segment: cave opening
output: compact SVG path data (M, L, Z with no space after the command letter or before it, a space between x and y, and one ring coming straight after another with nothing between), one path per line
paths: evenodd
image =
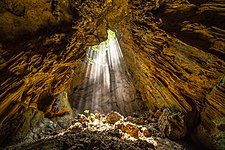
M127 115L135 112L136 111L140 110L137 101L137 96L136 91L129 76L127 74L127 70L123 55L118 39L119 38L113 30L107 29L108 36L108 40L102 42L98 45L90 46L86 51L86 58L83 65L84 69L84 75L82 83L77 86L70 103L73 110L74 114L84 113L85 110L95 113L108 113L112 111L116 111L126 116Z

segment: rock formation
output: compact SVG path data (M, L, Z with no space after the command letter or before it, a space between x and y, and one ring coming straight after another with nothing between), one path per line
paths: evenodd
M127 75L131 77L140 103L144 102L152 116L158 110L174 107L184 114L186 120L187 132L198 143L202 143L207 149L224 149L225 143L225 47L225 2L221 0L154 0L150 1L144 0L83 0L33 0L29 1L21 0L16 1L10 0L1 0L0 5L0 112L0 146L21 142L32 131L44 117L54 121L64 117L63 122L72 117L72 110L68 103L75 89L74 88L82 82L82 66L87 47L98 44L107 39L107 29L115 29L121 37L119 42L123 53L127 68Z
M183 115L178 111L173 111L168 109L164 109L163 114L160 116L158 124L160 130L165 133L166 136L172 139L179 139L185 136L186 136L187 132L186 121L185 116Z
M57 127L57 123L54 127L47 129L53 132L47 136L43 132L35 133L39 135L42 133L42 138L35 141L32 141L28 139L24 142L11 146L10 146L5 149L13 150L17 150L24 149L28 150L33 149L79 149L99 149L103 150L114 149L135 149L139 150L146 149L150 150L155 149L162 150L166 148L169 149L178 149L183 150L187 147L177 143L169 139L162 137L156 135L161 133L149 124L144 123L138 125L125 120L123 116L116 112L112 112L106 115L97 113L95 114L91 114L90 116L80 115L75 116L70 127L65 130L62 130L58 133L56 129ZM113 120L114 114L122 117L115 122L108 123L109 120ZM152 132L152 136L146 136L146 132ZM142 116L141 116L135 117L136 119ZM43 126L41 130L43 131Z

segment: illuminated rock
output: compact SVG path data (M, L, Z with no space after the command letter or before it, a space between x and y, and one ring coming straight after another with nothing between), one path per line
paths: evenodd
M123 119L123 115L122 117L119 113L112 111L114 112L112 112L108 114L107 113L106 119L106 123L113 124L122 119Z

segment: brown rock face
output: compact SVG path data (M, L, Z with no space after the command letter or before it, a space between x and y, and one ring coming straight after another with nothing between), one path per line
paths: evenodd
M168 137L172 139L179 139L183 137L187 134L186 120L184 115L183 115L179 112L173 112L172 110L166 109L163 112L163 113L159 119L158 126L159 124L159 129Z
M225 115L224 108L224 101L225 83L224 76L219 83L213 87L212 91L206 96L207 101L205 107L205 109L201 112L202 120L201 124L197 127L196 132L197 137L203 141L204 142L208 142L209 138L211 142L218 149L224 149L225 132L225 118L224 113Z
M0 41L5 40L24 37L24 36L32 34L35 34L40 31L45 29L50 30L53 28L55 28L63 22L65 23L65 22L69 23L72 19L72 14L70 8L69 0L57 1L51 0L33 0L29 1L21 0L17 1L11 0L2 0L0 3L0 18L1 22L0 27Z
M225 26L225 4L223 0L203 0L199 1L189 0L157 0L153 1L135 0L80 1L74 0L68 1L49 1L45 0L37 1L5 1L0 1L0 41L17 38L25 34L35 33L44 27L56 26L63 22L71 21L71 12L74 18L70 33L54 33L37 37L22 42L18 41L2 42L0 48L0 145L9 144L5 141L17 142L23 139L27 134L33 130L38 122L45 117L56 120L63 116L72 114L72 110L68 104L75 87L82 81L82 66L86 48L106 40L108 28L115 29L121 37L119 42L122 49L127 69L126 73L131 78L138 95L137 99L145 103L152 114L156 114L156 110L168 107L175 107L184 114L187 120L187 132L192 135L209 149L224 149L225 141L224 123L225 119Z

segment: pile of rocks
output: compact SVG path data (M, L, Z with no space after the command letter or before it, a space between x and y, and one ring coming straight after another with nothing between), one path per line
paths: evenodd
M95 114L91 114L88 117L84 115L80 114L72 121L72 125L66 130L73 131L78 129L81 130L98 131L115 130L119 130L121 135L122 140L123 139L128 139L132 140L143 139L147 137L152 137L150 136L155 135L156 136L161 135L162 138L165 135L158 130L153 127L158 125L156 124L158 123L147 123L147 121L143 121L146 119L142 116L129 116L125 118L125 117L121 115L117 112L112 111L112 112L106 115L97 113ZM139 121L141 122L136 122Z
M37 148L48 149L49 147L58 149L62 149L66 147L73 149L86 149L90 148L107 149L119 149L123 148L134 149L184 149L184 147L176 142L172 141L164 136L165 134L159 130L158 125L158 117L152 116L148 113L142 114L143 115L135 114L125 117L117 112L112 111L112 112L106 115L97 113L93 114L89 113L85 115L83 114L79 114L73 119L69 128L64 129L59 125L55 122L45 120L45 123L49 123L53 132L48 132L48 135L43 136L44 132L42 132L42 137L36 136L42 139L27 142L16 145L9 147L9 149L21 149L25 147L29 149ZM106 146L102 147L102 144ZM93 146L93 142L95 143ZM92 147L89 146L92 145Z

